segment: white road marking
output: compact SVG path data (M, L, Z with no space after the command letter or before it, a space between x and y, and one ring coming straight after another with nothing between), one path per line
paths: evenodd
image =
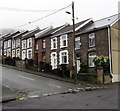
M31 98L35 98L40 96L37 95L33 95L35 96L28 96Z
M56 86L57 88L61 88L61 86Z
M49 84L49 85L54 87L61 88L61 86L53 85L54 84Z
M34 81L34 79L27 77L19 75L16 76L26 79L33 81Z

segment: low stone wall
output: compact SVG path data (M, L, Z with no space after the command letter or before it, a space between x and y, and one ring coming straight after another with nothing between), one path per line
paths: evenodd
M26 66L25 61L21 60L16 60L16 67L22 68L26 68Z

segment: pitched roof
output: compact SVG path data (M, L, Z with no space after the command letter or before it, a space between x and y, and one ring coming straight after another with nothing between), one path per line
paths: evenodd
M12 38L16 38L22 36L22 35L27 33L29 31L27 30L25 31L23 31L13 36Z
M90 25L85 28L83 29L85 30L83 30L78 34L88 32L94 30L104 28L111 25L113 23L119 18L117 13L116 15L115 15L108 17L95 21Z
M59 35L66 34L66 33L70 33L73 32L73 25L67 25L64 27L63 28L55 33L54 33L52 37L54 37L54 36L59 36ZM80 28L87 24L84 24L85 23L88 21L92 19L88 19L75 24L75 30L78 30L78 28ZM84 24L84 25L83 24Z
M4 34L0 36L0 39L4 38L6 36L10 35L10 33L6 33L8 34Z
M64 25L54 28L53 27L49 27L44 30L40 32L39 31L39 35L36 35L36 39L43 38L43 37L47 37L55 33L65 27L67 24L64 24Z
M30 31L22 35L22 37L23 39L28 38L32 36L36 36L34 35L40 31L40 29L38 28L35 29Z
M20 33L20 31L16 31L12 33L7 35L7 36L4 37L4 39L9 39L13 37L11 36L14 36L19 33Z

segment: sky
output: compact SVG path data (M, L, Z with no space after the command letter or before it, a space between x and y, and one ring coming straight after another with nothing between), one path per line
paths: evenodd
M9 28L21 30L21 29L25 29L29 30L39 27L42 29L46 27L51 26L55 27L68 23L72 24L72 15L65 13L67 11L72 12L72 6L71 8L72 1L74 2L75 12L75 23L79 22L86 19L91 18L95 21L118 13L118 3L120 0L0 0L0 28ZM69 7L54 14L51 13L53 13L62 8L67 7L68 5ZM46 17L44 17L48 15L51 14L53 15ZM31 21L36 21L34 20L38 20L37 22L33 22ZM17 10L11 10L11 8L13 9L13 8ZM18 10L21 9L22 9L22 11ZM38 10L40 11L35 11ZM43 19L40 18L42 18L43 16Z

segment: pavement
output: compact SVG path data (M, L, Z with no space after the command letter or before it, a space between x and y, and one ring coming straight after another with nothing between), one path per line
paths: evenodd
M84 87L77 89L71 90L67 92L63 92L66 93L76 93L80 91L90 91L102 88L102 89L107 88L119 87L119 83L109 84L92 84L84 82L78 81L78 84L82 84L80 85L85 87L83 88ZM1 86L0 87L2 87L2 95L0 92L0 98L3 98L1 99L0 100L0 102L7 102L13 100L20 99L20 93L7 87ZM60 77L59 77L55 75L48 74L34 71L26 69L22 69L17 67L7 65L3 65L1 66L11 68L13 69L26 72L37 75L45 77L54 79L67 82L71 82L74 83L74 80L64 78ZM53 96L51 95L43 95L46 96Z
M1 92L0 90L0 104L2 102L6 102L14 100L16 100L18 96L18 92L6 87L0 85L0 86L2 90Z

